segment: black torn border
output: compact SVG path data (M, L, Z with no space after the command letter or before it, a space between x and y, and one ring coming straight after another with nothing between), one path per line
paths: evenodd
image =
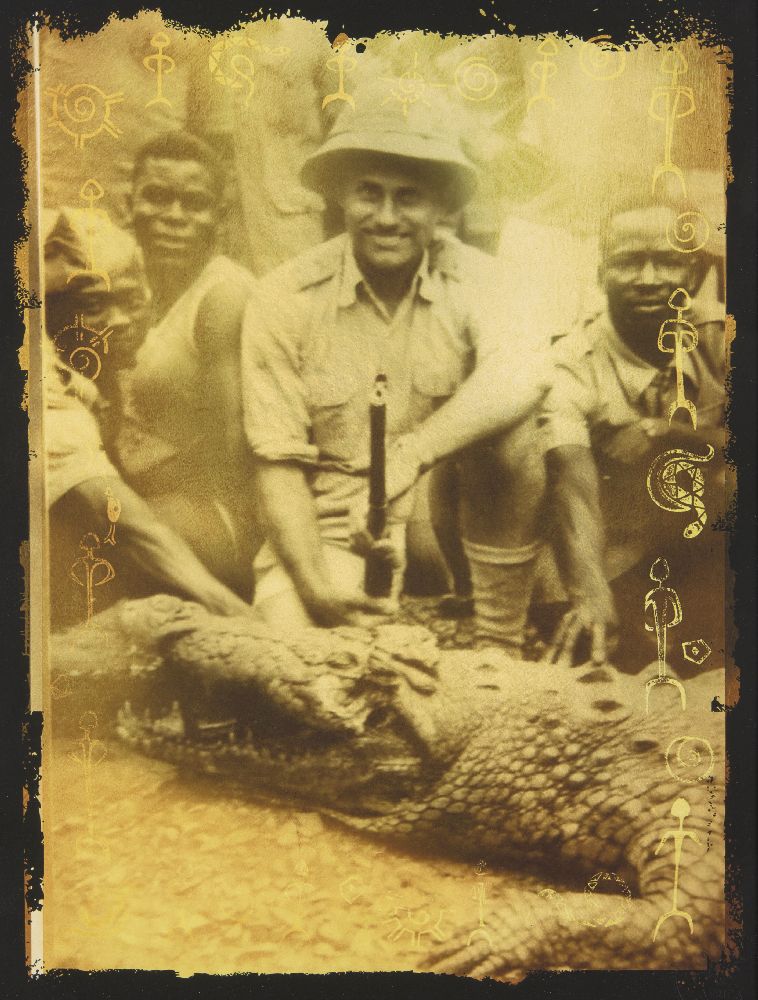
M2 514L3 668L0 684L0 732L6 745L1 758L3 818L0 828L0 938L3 948L0 975L2 997L220 997L327 997L331 1000L365 996L459 998L502 997L601 1000L739 1000L755 995L756 589L756 327L756 111L756 0L414 0L307 0L295 6L280 1L258 8L224 0L146 0L144 4L103 0L13 0L5 5L4 62L0 94L3 161L2 233L4 327L0 338L4 443L0 450L2 495L10 500ZM18 606L24 587L18 548L28 536L27 417L21 406L25 378L16 355L23 340L23 309L39 307L19 284L14 267L14 244L25 240L23 221L25 156L12 138L17 94L28 74L24 24L36 15L67 37L96 31L113 15L125 18L155 7L176 24L219 32L251 18L284 13L327 22L330 39L343 31L354 37L412 29L467 35L505 32L512 23L518 35L567 34L587 38L604 32L620 45L640 35L664 44L695 32L732 49L734 78L729 150L735 178L728 188L727 237L727 301L738 330L733 352L729 422L732 439L728 457L738 467L738 506L723 528L731 530L730 560L735 576L736 661L740 669L740 702L728 712L727 898L743 931L731 941L739 957L701 972L597 972L533 973L517 986L432 974L386 973L196 976L182 980L173 972L119 970L93 973L65 970L30 978L26 971L24 902L34 909L42 904L43 843L38 800L42 717L28 714L28 667ZM24 814L23 788L30 794Z

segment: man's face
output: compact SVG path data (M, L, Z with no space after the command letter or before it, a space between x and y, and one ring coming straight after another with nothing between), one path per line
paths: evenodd
M694 269L691 259L669 246L666 234L675 220L675 214L664 207L635 210L620 214L612 220L607 249L600 268L600 281L607 296L610 313L619 332L634 350L644 356L657 350L657 341L649 343L649 331L654 328L656 335L660 324L673 313L667 302L677 286L692 292Z
M140 168L133 185L132 202L133 221L137 239L149 264L172 268L186 268L205 258L212 243L218 219L218 197L210 171L202 164L194 160L177 160L166 158L148 157Z
M351 237L356 260L371 270L389 273L416 266L432 239L436 225L444 215L444 207L436 189L411 171L399 166L377 163L354 168L346 177L341 197L347 231Z
M85 327L105 336L110 360L109 367L117 368L130 362L145 333L145 322L149 301L143 275L135 268L110 275L110 290L105 286L101 279L88 276L76 276L66 291L48 296L46 300L46 323L51 336L56 336L59 349L65 354L82 344L89 345L89 335L79 338L76 316L81 316ZM64 327L71 328L63 334Z

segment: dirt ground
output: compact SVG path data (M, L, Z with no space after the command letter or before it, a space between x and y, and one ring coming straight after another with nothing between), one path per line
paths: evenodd
M418 969L425 954L459 927L468 933L480 926L476 882L486 881L483 918L503 904L505 890L516 887L537 890L547 887L519 874L476 874L474 863L415 856L323 821L317 813L264 805L233 794L206 778L180 779L171 765L141 757L113 742L93 755L90 770L89 811L86 774L77 740L57 740L46 767L47 793L44 806L45 864L44 937L46 967L167 969L180 973L379 971Z

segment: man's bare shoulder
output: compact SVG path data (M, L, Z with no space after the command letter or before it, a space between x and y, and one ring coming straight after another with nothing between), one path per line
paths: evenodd
M223 278L217 281L205 292L198 308L195 324L195 340L201 347L218 346L224 343L235 343L238 337L245 308L255 286L255 280L251 274L240 266L236 265L227 269Z

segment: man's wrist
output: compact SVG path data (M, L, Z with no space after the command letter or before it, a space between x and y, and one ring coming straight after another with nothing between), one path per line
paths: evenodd
M436 451L428 440L429 435L424 433L423 426L402 436L399 440L402 444L403 449L407 449L416 461L421 472L425 472L437 462Z
M567 585L567 593L572 604L607 604L612 598L612 591L604 576L595 572L574 581Z
M329 602L331 598L331 584L319 577L314 576L306 579L302 579L297 587L298 593L303 603L307 609L318 608Z

